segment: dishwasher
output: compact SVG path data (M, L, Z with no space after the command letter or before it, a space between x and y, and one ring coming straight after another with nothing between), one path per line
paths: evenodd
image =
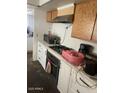
M70 79L69 89L68 93L97 93L97 89L96 80L95 81L91 79L86 75L82 72L77 71L73 70L72 71L71 75L72 75Z

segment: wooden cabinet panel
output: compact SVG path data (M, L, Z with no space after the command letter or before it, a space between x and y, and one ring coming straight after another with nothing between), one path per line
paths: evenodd
M88 0L88 1L81 3L80 3L76 5L75 14L73 26L72 31L72 37L74 37L85 40L90 40L91 38L92 33L95 19L96 15L96 0Z
M47 14L47 22L52 22L53 19L57 17L57 10L52 10L54 11L48 11Z
M96 21L94 28L94 29L91 40L97 42L97 23Z
M50 22L51 22L52 18L52 13L53 12L49 11L47 13L47 21Z
M52 20L57 17L57 10L53 10L52 13Z
M74 6L70 7L63 9L58 10L58 16L70 15L74 14Z

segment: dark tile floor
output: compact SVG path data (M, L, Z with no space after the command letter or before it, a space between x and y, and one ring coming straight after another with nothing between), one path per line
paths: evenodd
M27 53L27 93L60 93L57 88L55 82L54 78L49 74L45 72L43 68L38 61L32 61L32 53Z

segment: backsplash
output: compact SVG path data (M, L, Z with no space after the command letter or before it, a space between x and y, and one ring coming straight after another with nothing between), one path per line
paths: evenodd
M77 50L79 49L81 43L89 44L93 46L94 48L93 52L96 53L97 53L97 44L96 43L83 40L82 40L75 38L71 37L72 25L73 24L68 24L58 23L54 23L48 26L50 26L50 29L52 33L57 35L60 36L62 45L65 45L66 46L74 49ZM68 27L68 29L65 28Z

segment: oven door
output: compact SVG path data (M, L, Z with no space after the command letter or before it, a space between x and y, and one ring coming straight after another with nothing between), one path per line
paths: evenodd
M55 57L52 55L48 53L47 58L46 67L45 71L50 74L55 78L56 81L56 85L58 82L59 71L60 65L60 60L59 60Z

